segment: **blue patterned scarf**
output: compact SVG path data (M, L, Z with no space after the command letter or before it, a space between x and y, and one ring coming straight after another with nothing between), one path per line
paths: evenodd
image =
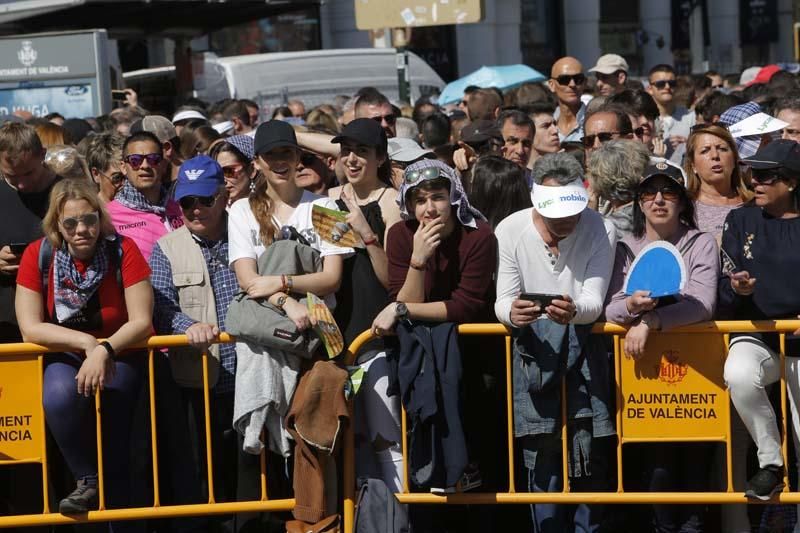
M84 276L78 269L72 257L67 250L66 244L55 251L53 279L54 303L56 317L58 322L62 323L76 315L88 302L97 290L108 271L108 254L105 240L100 239L97 244L95 252L91 262L88 266Z

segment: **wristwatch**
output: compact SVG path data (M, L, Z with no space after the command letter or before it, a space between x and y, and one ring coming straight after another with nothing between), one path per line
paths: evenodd
M284 311L284 306L288 298L286 294L281 294L278 298L276 303L275 305L280 311Z
M408 309L405 303L401 302L396 302L395 315L396 319L401 320L408 318Z

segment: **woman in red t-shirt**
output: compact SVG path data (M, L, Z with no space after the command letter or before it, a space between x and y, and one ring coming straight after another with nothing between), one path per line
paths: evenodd
M29 245L22 257L17 278L16 305L17 320L24 340L64 352L46 356L43 380L43 402L48 426L77 482L77 488L60 502L59 512L78 513L97 508L97 470L92 394L104 390L102 406L106 489L108 507L125 505L128 497L128 461L132 414L140 383L141 356L123 353L129 347L146 339L151 332L153 296L149 278L150 270L134 242L115 234L108 215L99 202L95 191L88 183L75 180L61 180L51 191L48 211L43 221L44 238ZM39 263L47 258L48 273L41 273Z

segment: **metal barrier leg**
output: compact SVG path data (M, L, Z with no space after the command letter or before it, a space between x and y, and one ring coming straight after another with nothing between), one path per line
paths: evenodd
M152 473L153 477L153 507L160 507L159 473L158 460L157 433L155 396L154 349L148 350L148 379L150 408L151 426Z
M264 446L260 454L260 473L261 495L261 501L268 501L267 477L266 460L267 446ZM262 442L267 443L265 429L262 429L261 434L261 438Z
M783 492L789 492L789 476L788 445L787 418L791 415L787 401L786 370L786 344L785 333L780 333L780 363L781 379L780 383L781 387L780 393L781 397L781 406L782 414L781 419L782 423L781 448L784 464L784 487Z
M343 462L343 485L344 498L343 505L344 533L350 533L353 531L354 524L355 502L355 440L354 435L355 417L355 400L350 400L351 410L350 422L345 429L344 439Z
M97 457L98 494L99 505L98 510L105 510L105 492L104 465L102 439L102 416L101 391L98 389L95 393L95 407L96 429Z
M40 412L40 434L42 435L41 446L41 457L43 506L43 513L50 513L49 500L49 482L47 452L46 439L46 421L43 403L41 401L39 406ZM43 384L44 366L44 355L40 353L37 357L39 386L40 390L44 390Z
M214 477L212 440L211 431L210 396L208 372L208 352L204 351L202 355L203 385L204 407L205 438L206 442L207 483L208 485L208 503L211 504L215 503Z
M733 439L732 420L732 408L727 409L727 415L728 413L726 424L727 429L726 450L726 468L727 492L734 492L733 475L732 440ZM730 347L730 334L724 334L723 338L726 360L728 355ZM729 406L731 406L730 390L726 387L726 399Z
M512 373L513 369L511 345L511 336L504 336L506 353L505 354L506 364L507 414L508 462L509 493L516 493L515 480L515 466L514 419L514 402L513 379Z

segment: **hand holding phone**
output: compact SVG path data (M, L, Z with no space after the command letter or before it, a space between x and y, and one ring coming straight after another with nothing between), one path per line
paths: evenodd
M563 296L558 294L538 293L530 293L524 292L519 295L519 299L532 302L536 305L543 311L548 306L552 304L553 300L562 300Z
M27 247L29 243L21 242L16 242L12 243L9 243L8 246L11 252L16 255L20 255L24 252Z

